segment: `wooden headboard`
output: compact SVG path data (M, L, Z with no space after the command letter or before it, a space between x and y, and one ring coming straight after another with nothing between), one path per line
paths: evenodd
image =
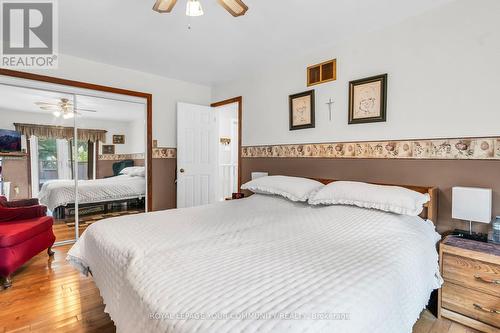
M427 193L430 197L430 201L424 206L425 208L421 215L422 218L431 220L437 226L438 210L438 188L436 187L417 186L409 185L394 184L376 183L370 183L373 184L379 185L398 186L403 187L423 194ZM322 183L325 185L334 182L339 180L317 178L311 178Z

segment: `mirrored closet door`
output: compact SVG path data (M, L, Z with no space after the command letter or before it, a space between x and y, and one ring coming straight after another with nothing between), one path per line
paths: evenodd
M62 242L74 240L77 235L77 220L62 220L57 217L58 210L56 204L62 201L70 201L76 198L76 180L72 153L75 131L75 119L71 110L75 97L74 95L58 91L27 87L14 84L0 84L0 157L2 165L1 176L1 194L6 201L6 205L32 205L41 204L47 207L47 214L54 216L55 220L53 228L56 235L56 241Z
M76 158L79 164L78 199L78 210L80 233L93 223L108 218L143 213L146 209L147 188L146 167L146 130L145 105L142 101L124 100L120 95L109 95L105 97L98 97L90 95L76 94L77 130L79 139Z
M66 86L0 76L0 189L3 201L46 206L48 215L53 218L53 230L56 237L56 245L73 242L93 223L111 217L141 213L147 210L147 178L146 101L139 98Z

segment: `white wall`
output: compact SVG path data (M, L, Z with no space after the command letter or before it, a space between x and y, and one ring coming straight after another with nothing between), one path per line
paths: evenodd
M34 72L39 74L86 82L149 93L153 94L153 139L158 139L158 146L171 147L176 147L176 105L177 101L207 105L211 103L211 87L175 80L146 73L87 60L67 55L59 54L59 68L55 70L39 70Z
M243 112L243 145L253 145L361 140L371 140L500 135L500 110L497 96L500 92L500 0L459 0L448 5L381 31L358 36L335 47L326 46L321 50L311 50L309 57L297 58L291 54L289 59L282 59L282 65L269 69L263 69L261 73L214 87L214 101L241 95L244 101ZM388 92L388 114L386 123L347 125L348 95L348 81L383 73L389 73ZM313 87L316 91L316 128L289 132L288 95L306 90L306 66L332 58L337 58L338 81ZM331 96L335 102L333 116L333 121L329 123L326 103ZM328 34L328 30L317 33Z
M125 144L129 147L129 151L133 153L144 153L146 150L146 119L140 121L134 121L129 123L128 132L128 137L125 138ZM120 146L119 144L115 147Z
M120 154L144 153L145 149L144 130L139 121L129 122L100 119L92 119L78 118L78 128L101 129L107 131L106 136L107 144L112 144L112 134L125 134L125 144L115 145L115 153ZM57 118L49 114L16 111L0 109L0 129L15 130L13 123L28 123L45 125L64 126L73 127L73 120L69 119ZM23 142L23 148L26 148L25 142Z

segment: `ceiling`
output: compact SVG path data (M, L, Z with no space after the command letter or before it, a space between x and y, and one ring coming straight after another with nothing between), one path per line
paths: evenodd
M93 113L89 112L81 112L81 117L89 119L100 119L113 120L123 122L144 119L145 115L145 104L94 97L77 95L77 108L96 110L97 112ZM53 116L51 112L42 110L34 103L38 102L55 103L59 102L61 98L73 99L73 95L49 91L27 88L18 87L0 84L0 109L45 114Z
M244 17L234 18L217 4L217 0L200 0L206 15L189 19L185 14L186 0L179 0L171 14L160 14L152 11L154 0L90 0L86 1L67 0L59 2L60 52L97 61L178 79L206 84L214 84L231 80L256 70L263 65L271 65L295 54L309 54L313 49L332 45L353 35L383 28L453 0L255 0L244 0L250 9Z

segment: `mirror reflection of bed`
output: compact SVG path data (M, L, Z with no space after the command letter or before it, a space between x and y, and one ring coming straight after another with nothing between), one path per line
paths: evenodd
M119 161L98 160L97 164L100 171L95 179L79 180L78 195L80 202L78 206L80 234L92 223L106 218L145 212L145 191L146 187L144 159L129 159ZM72 229L75 225L75 204L64 199L64 193L70 191L74 188L74 181L53 180L44 183L38 196L41 204L45 205L51 209L52 215L55 219L54 231L59 239L72 238ZM109 164L111 164L111 170L107 169Z
M83 90L81 95L51 90L29 88L21 85L0 84L0 192L7 200L38 199L41 205L47 206L48 212L55 220L53 229L56 236L56 242L74 240L76 223L75 217L77 197L79 234L94 222L111 217L145 212L146 195L145 154L146 149L145 104L140 101L128 101L112 94L104 96L94 95ZM74 132L75 123L77 130L76 143ZM79 180L76 188L75 178Z

